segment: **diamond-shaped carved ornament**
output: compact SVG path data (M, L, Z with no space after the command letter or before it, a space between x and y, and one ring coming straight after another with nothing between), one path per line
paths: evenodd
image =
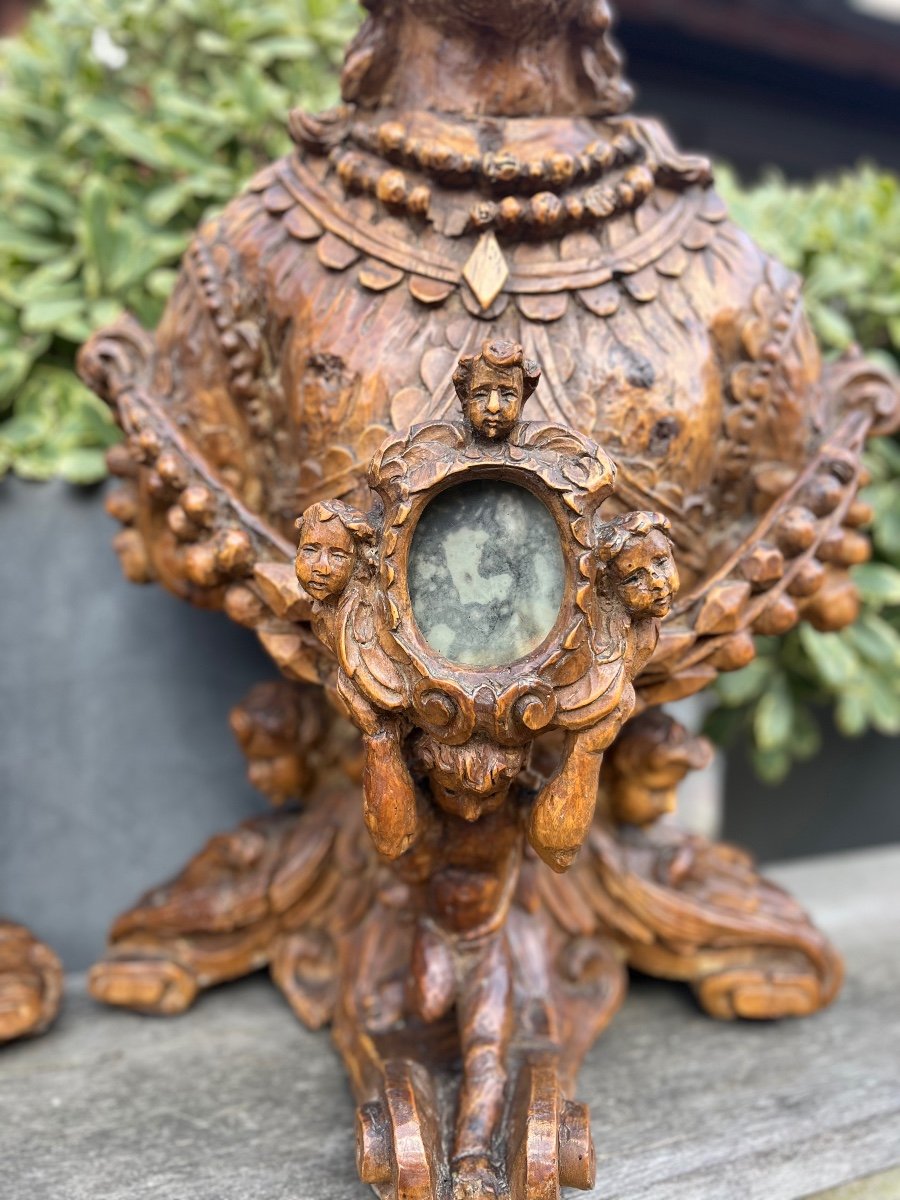
M482 308L488 310L502 290L510 274L509 267L495 235L491 231L482 235L463 270L463 276Z

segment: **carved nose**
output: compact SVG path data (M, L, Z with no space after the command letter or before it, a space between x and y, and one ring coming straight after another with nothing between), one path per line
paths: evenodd
M487 407L489 412L496 413L500 411L500 401L499 394L496 390L492 390L489 399Z

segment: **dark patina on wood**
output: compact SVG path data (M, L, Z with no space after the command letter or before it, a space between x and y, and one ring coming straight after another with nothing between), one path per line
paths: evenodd
M841 960L801 909L736 850L684 834L665 821L681 779L711 753L662 710L754 658L754 635L784 633L803 618L827 631L852 622L858 606L846 568L868 556L859 458L867 437L897 424L895 380L856 356L823 367L795 279L730 223L705 160L680 153L657 122L632 116L603 0L370 0L368 21L347 54L339 109L290 119L296 148L198 233L163 321L153 336L127 320L93 338L81 357L83 375L111 404L126 436L109 461L121 484L109 499L124 573L135 582L155 581L254 630L285 678L257 688L231 718L254 780L280 811L213 840L179 875L118 919L90 985L97 999L153 1013L183 1012L203 989L266 965L300 1019L315 1028L331 1023L357 1098L359 1175L387 1198L556 1197L561 1186L592 1187L594 1160L587 1110L575 1101L579 1062L624 999L627 966L689 984L711 1016L765 1018L810 1014L831 1001L841 982ZM549 516L562 564L558 610L516 656L457 655L429 640L409 580L423 514L475 483L525 489Z

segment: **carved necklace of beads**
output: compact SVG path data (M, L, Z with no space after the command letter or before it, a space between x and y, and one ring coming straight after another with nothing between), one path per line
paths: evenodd
M504 233L513 234L530 231L546 233L562 228L594 225L619 213L639 207L653 191L656 184L654 169L648 162L626 168L618 179L599 182L560 194L547 190L525 195L507 195L498 199L480 198L471 204L459 232L481 232L492 228ZM385 167L384 162L352 150L335 147L329 157L345 191L373 195L389 209L418 217L427 217L432 203L432 187L426 182L415 182L400 166Z
M646 156L645 148L627 131L619 131L609 139L598 138L587 144L578 154L560 152L534 157L524 157L507 150L470 153L438 138L425 138L411 135L400 121L386 121L376 127L357 121L349 125L348 138L361 149L440 178L446 184L467 184L474 180L498 188L515 187L527 190L543 190L567 187L577 180L590 180L614 170L641 162Z

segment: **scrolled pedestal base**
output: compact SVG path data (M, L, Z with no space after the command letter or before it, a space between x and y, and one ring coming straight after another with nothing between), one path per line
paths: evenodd
M369 847L358 792L350 787L307 812L268 816L212 841L174 881L149 895L115 924L108 957L92 970L90 988L97 1000L167 1016L186 1010L202 990L266 966L298 1017L313 1029L331 1023L357 1099L357 1159L360 1176L385 1200L475 1200L556 1200L562 1188L592 1188L595 1159L588 1111L574 1100L579 1064L625 998L626 966L690 985L704 1009L718 1019L806 1016L829 1003L841 983L841 960L795 902L758 873L739 851L661 827L644 832L597 823L571 872L560 877L529 856L505 924L476 943L455 948L455 1001L426 1021L421 1014L424 983L413 986L416 937L422 926L407 892Z
M63 980L62 967L55 953L36 939L25 927L0 920L0 1044L44 1032L56 1018L61 1004Z

